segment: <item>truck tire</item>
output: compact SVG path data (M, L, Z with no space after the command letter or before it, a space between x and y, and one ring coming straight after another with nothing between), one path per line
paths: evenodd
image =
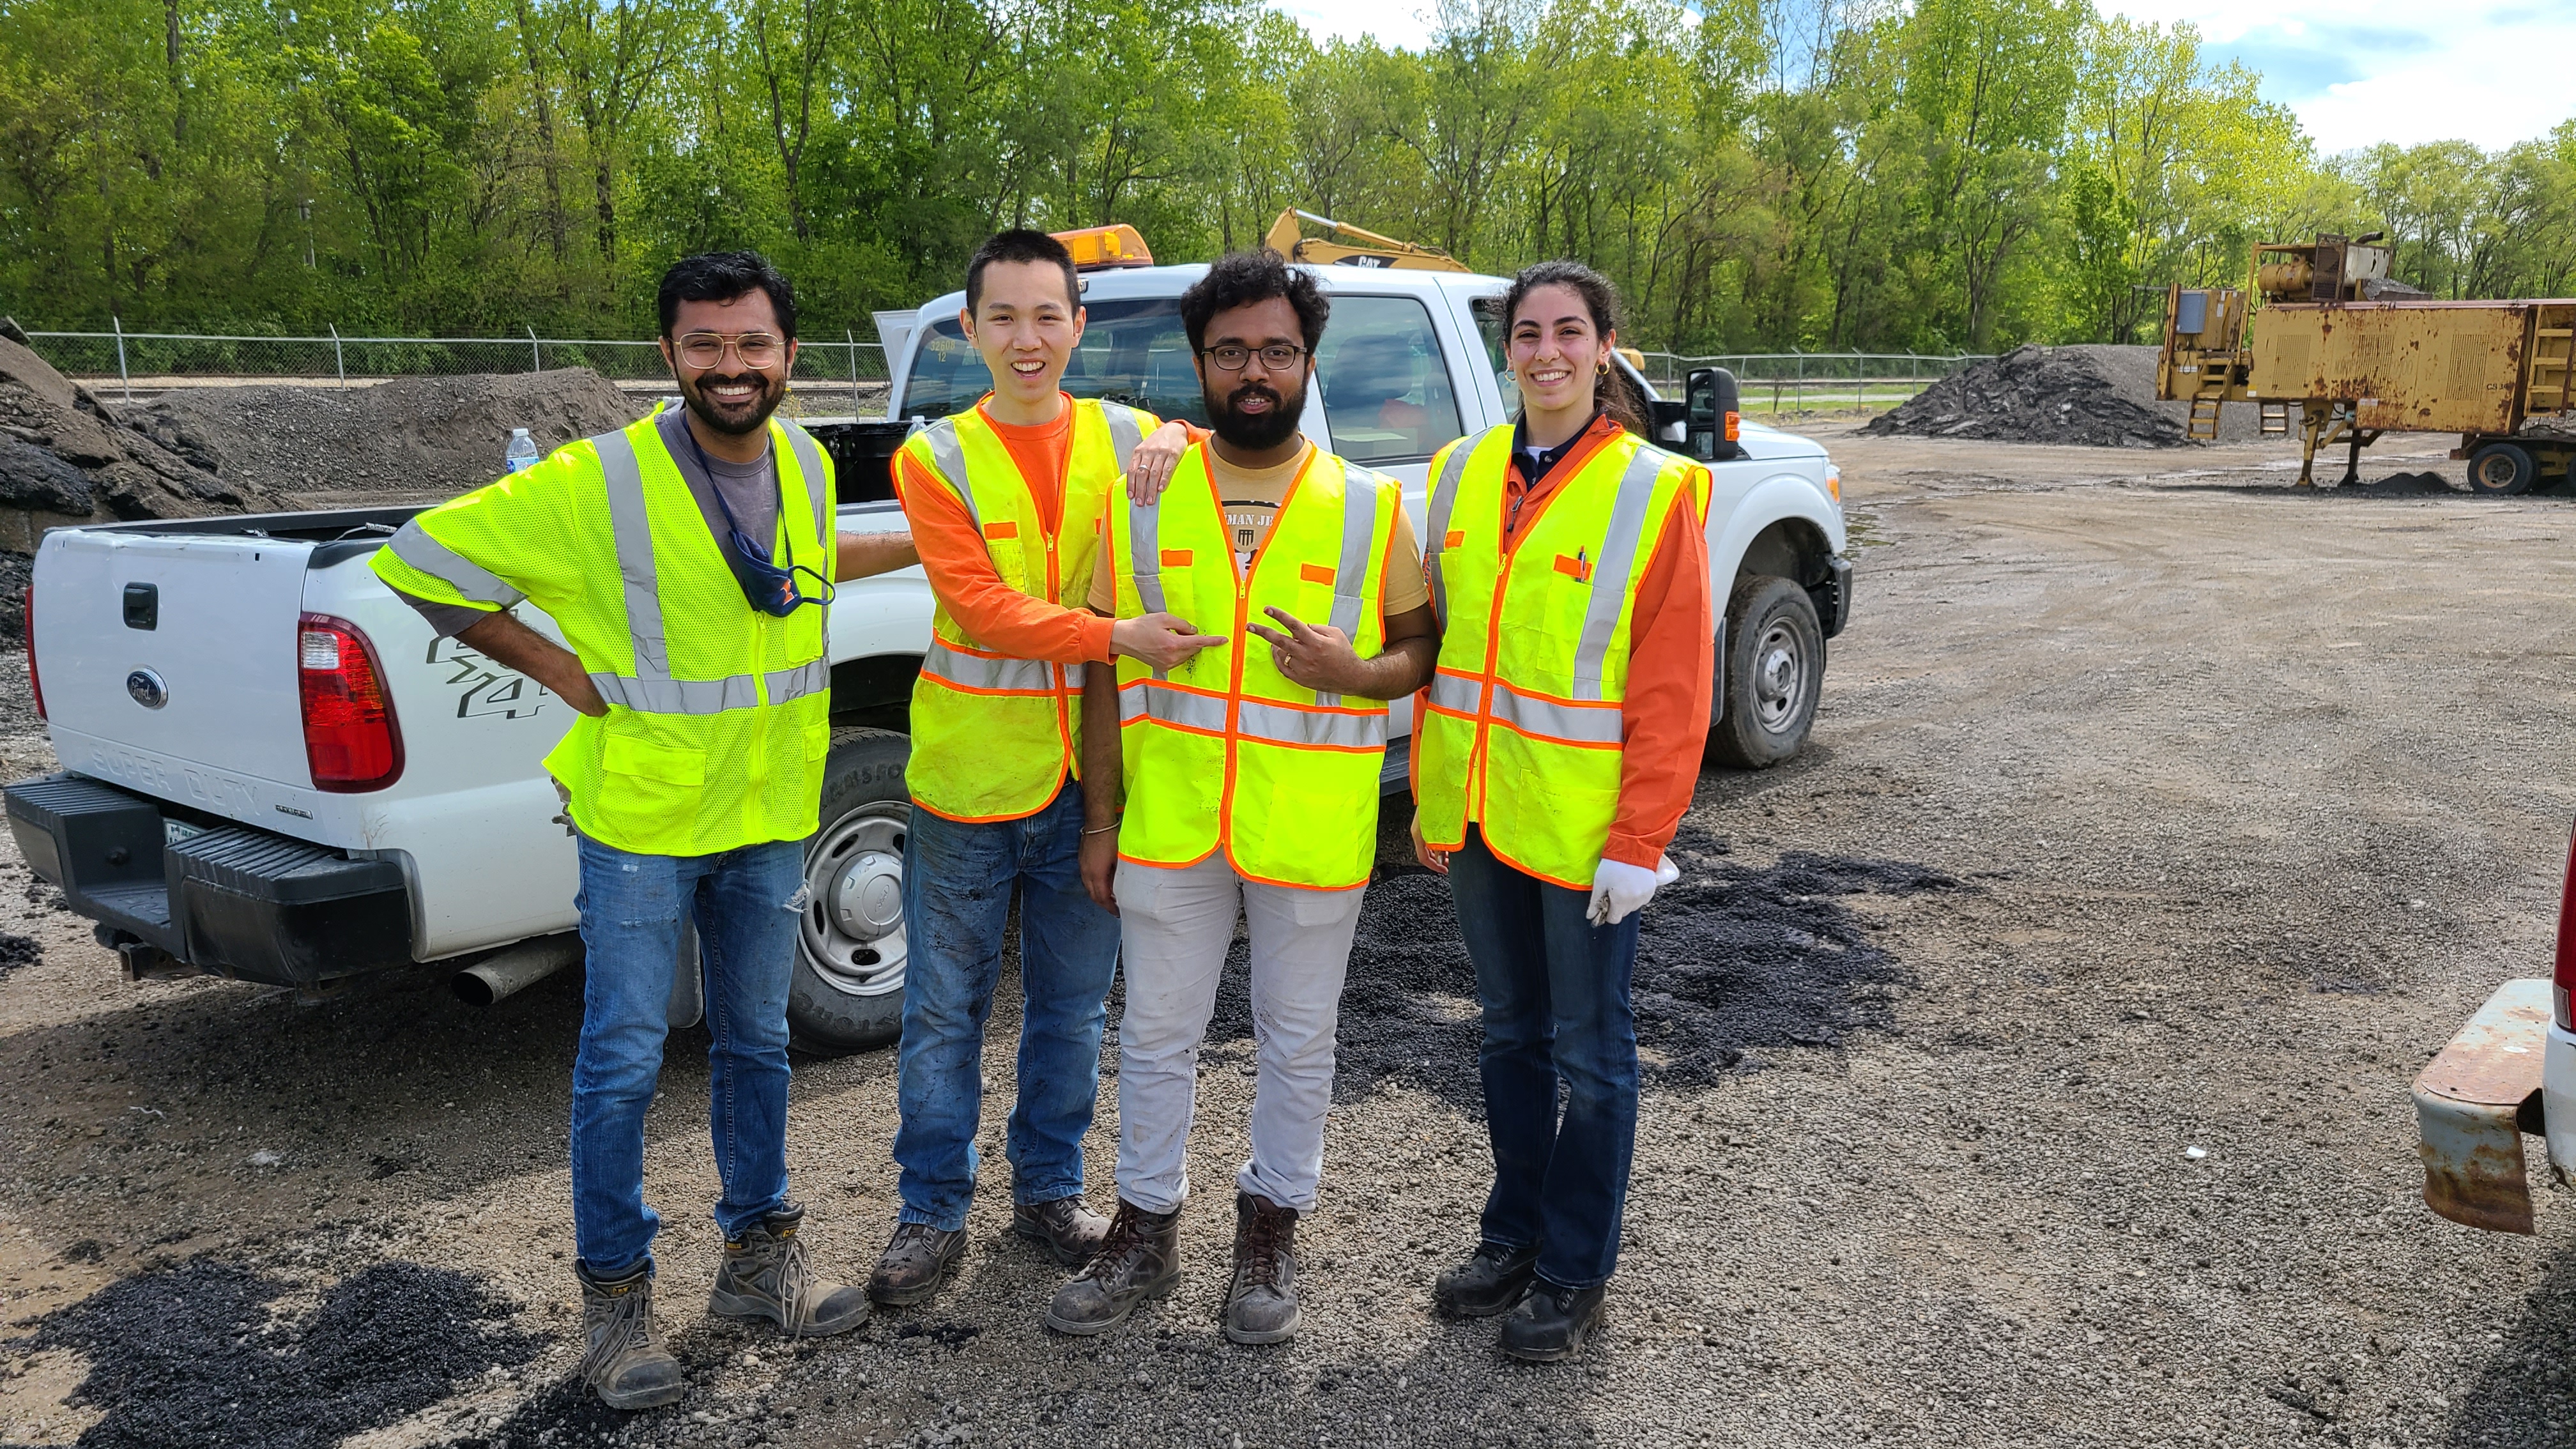
M910 741L903 735L874 728L836 728L821 787L820 826L806 848L807 905L799 929L798 956L787 1007L791 1048L813 1055L839 1055L892 1042L900 1036L907 952L902 893L904 843L912 811L904 779Z
M1820 695L1826 660L1826 644L1812 598L1792 580L1756 574L1739 580L1726 606L1726 649L1721 712L1708 737L1708 757L1721 764L1746 769L1768 768L1794 756L1805 744Z
M2511 496L2526 493L2537 479L2538 469L2532 452L2516 443L2498 441L2488 443L2473 452L2467 466L2467 481L2471 493L2489 496Z

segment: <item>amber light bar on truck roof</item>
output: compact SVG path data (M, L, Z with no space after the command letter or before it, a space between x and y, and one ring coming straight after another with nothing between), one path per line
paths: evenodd
M1049 233L1066 246L1078 270L1154 266L1152 254L1140 234L1133 226L1122 224Z

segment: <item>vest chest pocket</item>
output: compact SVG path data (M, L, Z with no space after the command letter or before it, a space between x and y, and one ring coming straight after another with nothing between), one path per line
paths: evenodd
M1026 548L1020 539L1017 524L1005 521L986 525L984 529L988 551L994 563L997 574L1004 584L1019 592L1028 592L1031 580Z
M1301 565L1290 611L1302 622L1312 626L1332 625L1337 600L1335 571L1327 565L1309 563Z
M603 741L598 799L587 804L608 832L633 842L669 839L676 830L685 839L687 824L702 794L706 776L706 756L702 749L668 745L646 738L612 734ZM651 848L629 844L630 849Z
M631 736L611 735L603 742L602 772L688 788L693 791L705 782L705 753L701 749L673 746Z

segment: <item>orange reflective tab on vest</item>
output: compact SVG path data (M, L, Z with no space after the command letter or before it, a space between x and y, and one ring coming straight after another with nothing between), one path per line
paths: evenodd
M1300 576L1304 581L1329 584L1334 581L1335 573L1331 567L1314 563L1305 563L1300 566Z
M1193 549L1166 549L1159 550L1160 564L1165 567L1187 567L1193 562Z
M1561 555L1555 557L1554 566L1556 571L1588 584L1592 575L1592 563L1581 555Z
M991 540L1002 540L1015 539L1018 535L1016 521L999 521L985 525L983 530L984 536Z
M1463 546L1466 535L1463 529L1448 530L1444 537L1444 548L1458 548Z

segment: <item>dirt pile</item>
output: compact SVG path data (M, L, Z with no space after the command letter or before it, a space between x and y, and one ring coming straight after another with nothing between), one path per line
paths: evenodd
M15 324L0 318L0 549L27 554L45 527L78 522L197 516L278 506L279 500L253 485L221 476L125 424L123 414L63 375L28 348Z
M542 451L622 426L637 416L637 408L598 373L579 367L532 373L405 379L349 389L250 386L169 393L131 413L133 425L171 453L233 484L291 494L357 491L384 493L388 499L441 497L488 483L498 476L512 428L527 427Z
M1864 431L1881 436L1913 436L2146 448L2186 445L2188 404L2155 399L2156 350L2150 347L2085 345L2046 348L2033 345L1974 366L1932 385L1911 401L1871 421ZM2258 408L2240 403L2221 411L2220 442L2247 441L2257 436Z

